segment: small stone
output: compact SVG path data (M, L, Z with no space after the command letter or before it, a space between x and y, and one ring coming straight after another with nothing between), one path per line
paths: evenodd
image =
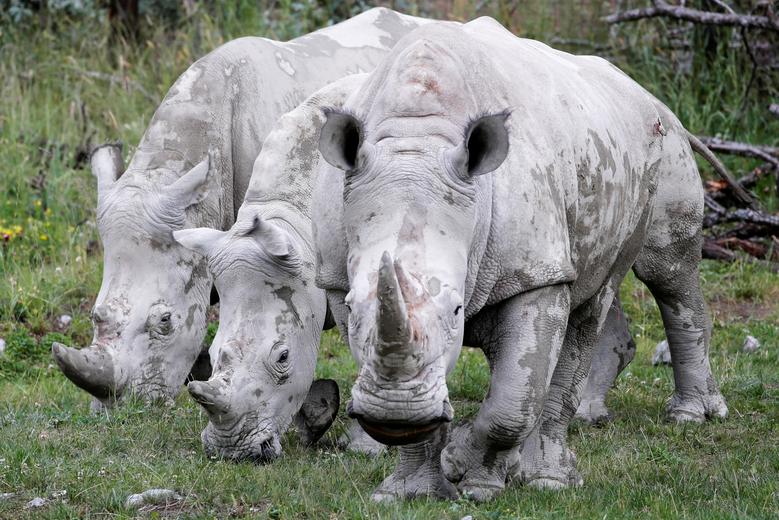
M150 489L138 494L131 495L126 499L125 507L135 509L150 504L159 504L179 501L183 499L183 497L174 491L169 489L158 489Z
M463 517L462 516L461 520L473 520L473 519L472 515L467 515Z
M64 329L68 327L71 323L72 322L72 318L70 315L64 314L58 318L58 324L60 328Z
M669 347L667 340L664 340L656 345L655 351L652 357L652 362L653 366L664 365L671 365L671 355Z
M18 493L11 492L7 492L5 493L0 493L0 502L14 498L17 494Z
M6 343L4 339L2 338L0 338L0 354L1 356L4 352L6 348Z
M33 509L43 507L47 504L47 500L44 498L40 497L36 497L28 502L25 507L28 509Z
M758 339L750 335L748 335L745 340L743 344L742 351L746 353L751 353L755 352L759 349L761 345Z

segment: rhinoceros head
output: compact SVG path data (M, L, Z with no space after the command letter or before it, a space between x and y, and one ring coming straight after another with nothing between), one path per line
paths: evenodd
M102 284L92 312L94 332L92 346L79 350L54 343L52 349L55 360L68 378L107 405L132 392L146 399L170 399L177 394L198 354L206 323L206 314L211 285L206 263L200 256L178 245L173 239L172 232L184 226L186 210L205 199L211 160L206 159L172 183L153 190L134 185L134 179L119 178L122 171L121 150L114 146L103 146L94 152L91 162L93 172L98 180L98 228L104 247L104 264Z
M242 208L238 222L227 232L203 228L176 232L175 237L180 243L205 256L220 296L220 324L210 351L214 368L211 378L206 382L192 382L187 386L191 395L209 414L209 423L201 436L207 452L227 458L267 462L281 454L280 438L302 405L305 415L298 423L307 442L312 442L328 428L338 409L338 390L317 385L312 389L310 406L303 406L312 381L324 315L324 296L301 276L303 265L296 239L284 226L256 215L247 217L248 208Z
M321 133L320 150L329 164L344 170L343 225L348 250L347 261L349 292L344 300L350 311L348 326L350 346L363 361L348 410L376 440L388 444L404 444L419 440L453 417L444 377L455 363L462 344L465 309L471 291L489 229L491 172L503 163L508 153L507 112L500 110L484 115L463 76L471 72L442 46L424 39L400 48L394 58L380 66L342 111L332 111Z

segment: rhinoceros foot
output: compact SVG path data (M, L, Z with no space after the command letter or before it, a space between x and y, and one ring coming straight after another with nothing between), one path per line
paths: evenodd
M450 500L458 498L458 492L454 485L445 478L441 468L441 451L446 441L448 426L443 424L428 440L415 444L399 446L400 460L394 472L382 482L372 495L373 500L381 502L424 497Z
M728 408L723 397L719 391L715 389L710 391L702 392L696 395L682 395L675 393L671 398L667 405L666 410L667 420L671 422L680 423L692 422L695 423L702 423L707 419L716 418L725 418L728 414Z
M376 502L389 502L401 499L411 499L419 497L435 498L446 500L453 500L458 498L458 490L441 474L439 462L427 462L408 475L405 470L399 466L394 473L387 477L373 493L371 497Z
M352 420L349 427L348 431L343 434L338 440L338 444L341 448L351 452L364 454L374 457L386 452L386 446L373 439L361 427L356 420Z
M599 400L585 401L583 400L580 404L575 415L575 418L591 425L602 425L610 421L614 418L603 401Z
M490 449L486 444L475 439L471 423L458 427L452 435L452 440L446 447L442 453L441 462L444 474L449 481L455 483L463 496L475 501L484 501L492 499L504 489L510 470L518 464L519 447L498 451Z
M564 440L559 440L540 433L536 429L524 442L518 464L512 468L510 480L519 482L533 488L555 490L583 485L583 479L577 469L576 455L566 445Z

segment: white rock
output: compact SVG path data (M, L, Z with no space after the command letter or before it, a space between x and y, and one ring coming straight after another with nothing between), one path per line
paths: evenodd
M467 515L463 517L462 516L461 520L473 520L473 519L472 515Z
M138 494L131 495L126 499L125 507L130 508L139 508L148 504L156 504L179 501L183 499L183 497L174 491L169 489L158 489L150 489Z
M758 339L750 335L748 335L745 339L743 344L742 351L746 353L752 353L758 350L761 345Z
M671 355L669 347L667 340L664 340L656 345L655 351L652 357L652 362L653 366L662 365L662 364L669 365L671 364Z
M66 328L70 325L72 321L72 317L70 315L64 314L58 318L58 323L61 328Z
M4 352L6 347L6 343L4 339L2 338L0 338L0 354L1 356Z
M44 498L40 497L36 497L28 502L25 507L29 509L39 508L44 506L47 504L47 500Z
M5 493L0 493L0 502L14 498L17 494L18 493L11 492L7 492Z

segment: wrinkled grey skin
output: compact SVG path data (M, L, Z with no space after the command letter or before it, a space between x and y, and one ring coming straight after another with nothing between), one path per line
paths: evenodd
M95 395L98 405L109 405L130 392L148 400L174 398L198 354L204 334L212 280L203 257L173 242L172 231L193 227L230 228L235 221L236 210L248 186L253 163L273 122L318 88L345 75L372 69L402 35L418 25L419 20L379 7L346 21L285 43L259 38L240 38L222 46L198 61L180 76L159 107L124 173L117 150L103 149L93 158L93 170L98 179L97 223L105 251L103 281L93 309L94 337L91 347L78 350L55 344L52 353L64 373L77 385Z
M208 412L210 422L201 435L206 451L228 458L267 461L281 455L280 439L303 403L313 379L321 332L325 323L327 307L324 291L315 286L310 209L313 175L321 158L318 150L319 132L325 121L324 107L340 107L348 95L362 84L364 74L346 77L321 89L281 119L265 140L254 165L252 179L235 223L229 231L200 228L176 231L173 237L181 244L205 256L220 297L222 318L210 351L215 369L208 382L191 382L188 386L190 393ZM325 408L313 415L324 415L324 420L308 416L296 421L308 443L316 440L311 425L320 424L317 430L323 434L338 410L337 386L333 396L324 396ZM309 398L311 408L324 398L321 392Z
M323 127L320 148L330 166L320 172L314 196L314 237L318 255L317 277L361 367L348 409L375 439L401 445L401 463L373 495L377 499L426 495L454 497L458 491L475 499L487 499L502 490L509 478L549 489L581 484L574 455L566 445L566 429L577 408L594 348L622 278L630 267L651 290L660 307L675 364L676 390L667 410L672 419L683 421L725 415L728 411L712 376L707 356L710 327L698 281L703 195L686 130L666 107L614 67L600 58L570 56L535 41L516 38L491 18L481 18L467 24L429 24L403 39L366 82ZM444 377L455 364L462 343L483 349L493 373L489 391L473 424L455 431L445 448L447 423L453 418Z

